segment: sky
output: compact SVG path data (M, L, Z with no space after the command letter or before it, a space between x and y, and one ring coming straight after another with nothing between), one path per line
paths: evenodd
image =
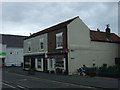
M111 31L112 33L116 33L118 36L118 3L116 2L2 2L2 30L0 30L0 33L5 34L22 35L29 36L31 32L31 34L35 33L44 29L62 22L68 20L77 16L79 16L82 20L90 29L91 30L97 30L98 27L101 31L105 31L106 25L106 24L110 24Z

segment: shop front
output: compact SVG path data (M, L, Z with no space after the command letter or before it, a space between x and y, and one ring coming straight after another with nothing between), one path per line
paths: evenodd
M0 52L0 58L2 67L3 66L5 66L5 64L6 52Z
M52 54L48 53L48 57L47 61L48 65L48 71L51 72L62 74L67 74L68 72L68 67L67 56L66 52L65 54L61 53L57 54L59 53L55 54Z
M26 70L30 70L28 69L33 68L37 71L45 71L47 66L46 63L45 59L45 55L44 54L42 55L28 55L24 56L24 63L23 68Z

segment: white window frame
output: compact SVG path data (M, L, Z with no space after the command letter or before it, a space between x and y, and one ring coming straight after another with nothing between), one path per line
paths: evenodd
M44 38L40 38L39 40L39 44L40 50L44 50ZM41 42L43 42L43 48L41 48Z
M63 32L59 32L61 33L57 33L56 36L56 49L62 49L63 47ZM62 46L58 46L58 45L57 37L61 36L62 36Z

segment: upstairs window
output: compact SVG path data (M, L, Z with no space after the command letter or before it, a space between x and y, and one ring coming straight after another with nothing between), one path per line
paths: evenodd
M44 39L42 37L40 40L40 49L43 50L44 48Z
M31 49L31 42L28 42L28 50L30 53Z
M63 33L60 33L56 34L56 49L60 49L63 48Z

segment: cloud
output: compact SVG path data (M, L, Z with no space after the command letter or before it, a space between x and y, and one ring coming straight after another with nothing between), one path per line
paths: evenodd
M2 13L3 31L0 33L7 33L14 34L27 35L30 33L34 33L38 31L43 29L61 22L74 17L76 16L80 16L81 19L87 24L90 29L94 29L99 28L102 30L106 29L105 28L105 25L109 23L113 32L118 33L118 26L117 22L118 18L118 12L117 1L116 3L108 2L109 3L103 2L104 3L98 2L76 2L58 2L60 3L54 2L56 3L50 2L43 3L41 2L19 2L4 2L2 6Z

